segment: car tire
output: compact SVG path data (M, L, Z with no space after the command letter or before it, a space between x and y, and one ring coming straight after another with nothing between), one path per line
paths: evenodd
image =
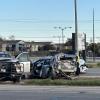
M48 71L46 67L42 67L40 71L40 78L44 78L43 79L47 78L47 75Z

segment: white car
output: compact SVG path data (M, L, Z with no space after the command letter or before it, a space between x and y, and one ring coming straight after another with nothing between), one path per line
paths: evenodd
M86 63L83 59L79 59L79 65L81 74L82 73L86 73L86 72L88 69L86 65Z
M84 59L79 59L79 63L80 73L86 73L88 69L86 63ZM75 58L73 61L74 65L76 61L75 62Z

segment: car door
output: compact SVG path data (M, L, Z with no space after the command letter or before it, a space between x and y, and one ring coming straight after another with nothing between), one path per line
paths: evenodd
M26 72L24 73L29 73L30 71L30 66L31 64L28 53L26 52L20 54L16 57L19 61L21 66L21 71Z

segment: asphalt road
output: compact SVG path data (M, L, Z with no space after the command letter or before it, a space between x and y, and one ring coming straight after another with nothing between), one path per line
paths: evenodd
M100 77L100 68L89 68L85 74L81 74L81 76L91 76L89 77L93 76L96 77Z
M100 62L100 57L96 57L93 59L93 57L87 57L87 61L89 62L93 62L93 61L95 58L95 62Z
M0 85L0 100L100 100L100 87L73 87L57 86L48 86L50 87L46 86L28 86L12 85Z

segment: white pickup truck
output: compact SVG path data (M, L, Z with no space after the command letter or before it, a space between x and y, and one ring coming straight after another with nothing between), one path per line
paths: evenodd
M16 58L19 62L21 67L22 76L25 78L28 78L30 74L31 68L31 62L28 52L23 52L19 54Z
M8 52L0 52L0 81L4 81L5 79L5 81L10 80L16 82L14 81L19 81L22 77L23 76L25 77L23 78L28 78L29 74L30 74L31 66L31 62L29 58L28 52L23 52L19 54L16 58L11 56Z

